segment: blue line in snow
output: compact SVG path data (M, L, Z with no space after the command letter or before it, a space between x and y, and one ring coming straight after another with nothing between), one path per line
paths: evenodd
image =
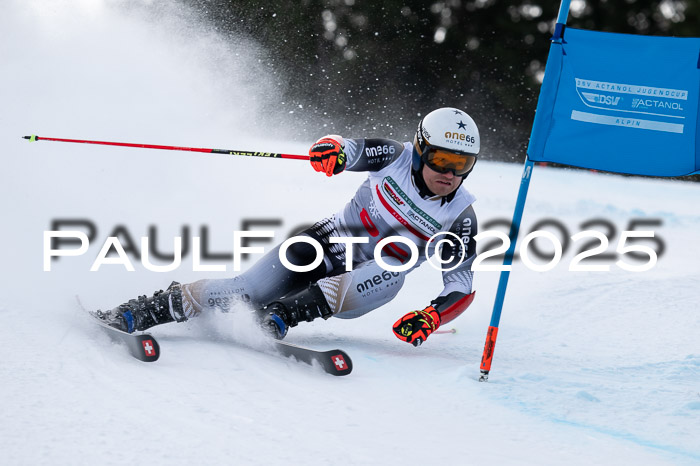
M695 460L700 460L700 453L697 453L673 446L660 444L646 440L631 434L585 424L558 418L551 418L554 422L567 425L574 427L587 429L598 433L632 442L641 446L688 457Z

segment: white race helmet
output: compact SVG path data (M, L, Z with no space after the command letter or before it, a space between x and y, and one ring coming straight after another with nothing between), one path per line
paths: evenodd
M433 111L426 115L420 122L414 140L414 170L420 170L421 162L425 162L425 157L430 150L442 150L452 153L475 157L480 152L480 138L477 126L471 117L465 112L455 108L445 107ZM460 174L455 171L456 175L466 177L473 166L472 162L467 173Z

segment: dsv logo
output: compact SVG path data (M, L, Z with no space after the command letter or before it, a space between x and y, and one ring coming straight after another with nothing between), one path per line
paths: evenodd
M614 97L609 95L596 94L588 93L583 93L584 97L590 102L600 104L615 106L617 106L621 99L622 98L618 96Z

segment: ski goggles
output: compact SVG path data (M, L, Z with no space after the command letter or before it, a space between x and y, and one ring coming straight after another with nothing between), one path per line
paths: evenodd
M469 173L472 169L476 161L476 156L472 154L460 154L440 149L427 147L421 158L427 166L438 173L446 173L452 170L456 176L463 176Z

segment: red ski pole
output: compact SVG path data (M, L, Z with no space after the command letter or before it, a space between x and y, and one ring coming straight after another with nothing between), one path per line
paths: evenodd
M235 150L221 149L199 148L159 145L130 143L116 142L85 140L42 137L34 135L22 137L32 142L37 141L48 141L105 145L127 147L166 150L185 151L207 153L248 156L271 158L280 158L304 160L308 160L309 156L305 155L285 154L280 153L260 152Z

